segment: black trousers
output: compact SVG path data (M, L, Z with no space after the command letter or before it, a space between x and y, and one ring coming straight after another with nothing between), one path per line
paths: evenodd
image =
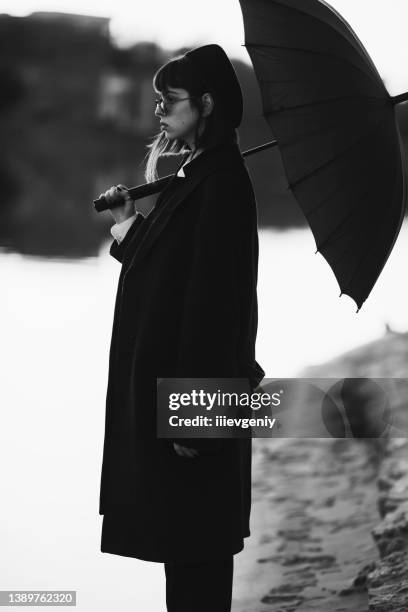
M204 562L174 563L166 562L164 565L166 577L166 603L168 612L231 612L231 607L233 576L233 555L227 558Z

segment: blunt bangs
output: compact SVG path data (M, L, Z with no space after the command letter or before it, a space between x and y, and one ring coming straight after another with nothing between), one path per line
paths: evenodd
M171 60L158 69L153 79L153 86L156 92L165 92L172 87L185 89L195 96L201 96L206 90L205 85L198 74L194 70L189 59L184 56L180 56Z

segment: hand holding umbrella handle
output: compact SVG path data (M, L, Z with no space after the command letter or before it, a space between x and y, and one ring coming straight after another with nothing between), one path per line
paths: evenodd
M129 188L128 192L133 201L159 192L163 189L165 185L173 175L168 175L156 181ZM94 207L97 212L102 212L114 208L123 204L121 200L115 201L117 202L108 203L105 197L103 196L93 201Z
M168 175L153 182L144 184L128 189L128 193L133 200L141 199L141 198L158 193L162 190L173 175ZM101 212L113 208L122 204L122 202L120 201L109 204L103 196L93 201L94 207L97 212ZM243 158L268 148L274 147L278 144L276 140L274 140L248 150L242 153Z

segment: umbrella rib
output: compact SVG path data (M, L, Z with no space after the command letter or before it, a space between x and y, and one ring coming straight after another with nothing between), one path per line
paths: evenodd
M325 254L321 251L320 251L322 255L326 260L329 264L337 280L341 292L340 296L346 293L346 288L349 286L353 279L356 271L362 262L352 271L347 283L341 285L338 276L335 271L335 267L343 258L348 252L345 248L340 256L335 261L329 260ZM358 301L354 296L350 295L356 302L360 310L362 303L359 306ZM367 189L363 195L367 195L370 193L370 189ZM364 231L364 227L362 227L360 233L360 237ZM341 234L338 238L340 238L345 235L347 231ZM324 244L326 244L328 240L324 240ZM341 223L343 224L346 219ZM340 224L336 229L341 226ZM318 248L316 252L320 250Z
M319 202L314 206L312 208L308 208L307 213L308 216L312 216L314 214L331 198L336 194L343 189L344 183L339 185L329 193ZM357 168L357 171L349 172L348 175L348 179L349 183L354 182L356 178L356 176L361 174L360 168ZM368 191L363 191L358 197L365 195Z
M373 249L375 245L374 239L371 243L371 250L365 253L364 257L361 260L352 271L346 283L341 286L339 282L339 285L341 290L341 294L347 294L346 290L351 284L359 270L368 257L370 253ZM332 267L338 264L348 252L347 250L344 250L340 256L335 261L329 262ZM377 274L373 284L374 285L382 271L388 259L392 249L392 246L385 260ZM393 243L394 245L398 236L402 221L400 219L399 227L395 234ZM395 181L393 180L394 188L392 200L394 197L396 186ZM360 232L360 236L362 235L365 230L363 226ZM377 233L383 227L381 226L377 226ZM395 165L394 171L394 175L393 179L395 178L396 170L397 170ZM366 194L369 194L370 190L369 188L366 192ZM360 305L359 309L362 307Z
M361 94L357 94L350 96L338 96L331 98L321 99L317 102L315 101L303 104L292 106L287 106L274 110L264 112L264 115L267 116L285 112L302 108L306 108L316 106L319 104L325 104L345 100L350 99L350 100L358 98L368 99L383 100L385 99L375 96L369 96ZM260 82L267 82L269 81L264 81L260 79Z
M372 60L370 56L350 25L346 21L342 16L323 0L323 4L349 29L360 49L364 54L365 58L369 61L372 68L378 76L378 83L384 86L381 77ZM350 46L350 42L346 36L340 32L330 24L316 16L301 10L302 9L291 6L291 10L292 10L302 14L320 23L334 31L338 35ZM282 3L276 0L270 0L270 4L277 4L282 7ZM351 46L355 49L354 45Z
M384 267L388 260L393 247L399 234L405 210L402 206L402 213L398 224L398 228L395 232L394 240L382 265L380 269L377 274L373 284L377 281ZM363 258L356 267L353 271L349 279L345 285L344 290L348 288L354 279L359 269L363 264L366 260L369 255L368 251ZM394 176L393 185L394 183L393 200L395 195L396 185L395 177L397 170L397 166L395 163L394 172ZM377 233L383 227L379 225L377 228ZM373 249L374 241L372 241L371 251ZM403 182L405 182L404 179L403 177Z
M347 290L353 281L359 270L364 263L371 252L375 245L373 240L370 249L365 254L352 271L347 282L340 287L342 293L346 293ZM347 253L346 249L339 258L335 261L333 265L338 264ZM388 258L388 256L381 269L376 276L373 286L378 279L378 278ZM363 233L364 229L361 230L360 235Z
M321 251L321 249L327 245L333 236L356 212L359 212L359 209L355 208L351 209L347 214L335 228L333 228L329 235L318 245L316 243L317 251ZM368 194L370 190L368 189L360 196L363 197ZM337 237L339 238L342 237L346 232ZM336 262L337 264L337 259Z
M366 132L374 128L378 127L379 123L385 118L383 116L374 126L370 126L369 129L364 131L359 137L359 138L352 143L342 151L337 154L332 158L323 164L319 166L304 176L288 184L292 188L305 180L309 178L321 170L321 169L326 168L353 148L366 136Z
M385 88L383 81L379 72L376 66L368 52L358 36L352 27L336 9L330 5L324 0L319 1L326 6L350 31L352 35L357 43L360 50L364 55L365 58L369 63L374 73L377 75L378 81ZM342 35L343 39L347 40L348 43L350 41Z
M341 185L339 186L338 186L331 192L326 196L311 209L307 209L307 215L311 216L318 212L323 205L337 193L342 190L342 185Z
M340 57L335 54L326 52L325 53L318 51L293 47L289 47L278 45L251 43L244 42L246 47L252 47L257 50L261 47L269 48L274 49L281 49L286 50L293 51L306 54L315 55L334 58L341 63L351 66L366 76L370 77L371 80L373 80L378 87L378 80L375 78L373 78L373 74L365 72L362 68L350 61Z
M298 81L295 79L283 79L279 80L273 79L262 79L262 82L273 83L295 83Z
M338 129L338 124L333 122L329 124L327 124L320 128L306 133L302 138L303 141L322 133L327 133L333 129ZM284 142L286 143L280 145L280 148L283 149L291 146L298 143L300 139L298 135L297 137L291 139ZM374 112L378 111L378 109L371 109L369 112L370 114Z
M307 216L311 216L318 212L322 206L336 194L342 190L343 186L344 185L339 185L326 196L312 208L307 210ZM359 195L363 195L367 192L363 192L363 193Z

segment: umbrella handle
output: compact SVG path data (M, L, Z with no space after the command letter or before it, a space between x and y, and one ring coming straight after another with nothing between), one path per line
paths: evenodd
M153 182L139 185L128 189L128 193L133 200L136 200L160 192L164 187L173 175L168 175ZM115 202L109 204L104 196L101 197L93 201L96 212L101 212L123 205L123 198L119 199Z
M172 173L155 181L130 188L128 190L130 197L134 200L140 199L149 195L155 194L161 191L173 176ZM109 204L104 196L103 196L93 201L96 212L100 212L117 207L123 204L123 200L119 198L117 202ZM243 158L264 150L270 148L277 146L278 144L277 140L273 140L248 150L242 153Z
M393 104L396 105L403 102L408 101L408 92L395 96L391 97Z

